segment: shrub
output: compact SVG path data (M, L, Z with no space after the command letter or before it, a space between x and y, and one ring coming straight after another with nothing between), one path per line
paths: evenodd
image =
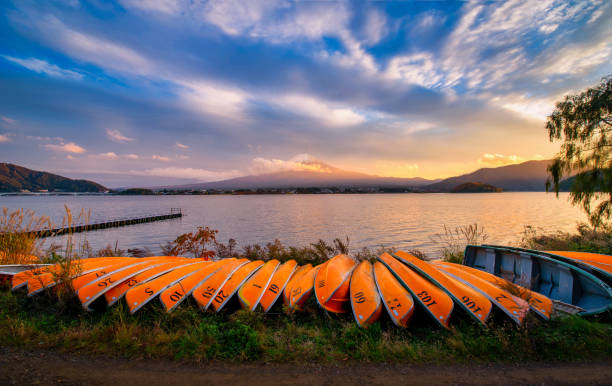
M577 234L572 234L565 232L546 233L541 229L537 229L531 226L525 226L519 243L520 247L537 250L550 250L579 251L608 254L612 254L612 224L602 224L596 230L587 224L582 223L577 225Z

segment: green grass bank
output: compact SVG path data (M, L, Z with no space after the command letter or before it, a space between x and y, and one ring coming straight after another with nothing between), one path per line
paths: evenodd
M92 314L82 310L76 299L63 304L44 296L29 298L22 293L10 293L6 287L0 291L0 344L4 346L52 350L68 353L105 355L112 357L136 359L176 359L199 362L220 361L243 362L315 362L326 363L346 360L359 361L407 363L468 363L546 361L573 361L606 360L612 358L612 323L570 316L544 323L532 316L522 329L502 319L486 330L467 320L456 320L452 331L443 331L426 320L417 320L407 329L396 328L388 318L366 329L359 328L348 314L340 316L327 314L311 303L305 313L286 315L279 309L272 315L242 311L214 313L201 312L190 300L168 315L156 301L134 315L130 315L124 303Z

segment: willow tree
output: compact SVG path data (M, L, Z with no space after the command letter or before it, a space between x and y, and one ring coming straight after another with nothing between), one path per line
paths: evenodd
M562 141L561 147L548 169L550 175L546 183L547 192L552 187L557 195L563 178L574 175L570 190L570 200L576 205L581 205L587 214L592 225L596 227L612 216L612 159L610 151L612 146L612 75L608 75L596 86L578 94L566 96L564 100L557 103L554 111L547 119L546 126L551 142Z

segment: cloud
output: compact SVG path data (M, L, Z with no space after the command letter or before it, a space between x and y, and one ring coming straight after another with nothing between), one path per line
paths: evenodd
M107 153L102 153L94 155L90 155L90 158L98 158L103 159L114 160L119 159L119 157L116 153L112 152L105 152Z
M86 152L86 150L82 147L73 142L64 143L62 142L59 144L47 144L43 146L46 148L55 151L71 153L76 154L81 154Z
M9 124L13 124L16 123L16 120L8 117L6 116L0 115L0 119L4 122Z
M28 135L27 137L26 135L26 139L32 140L43 141L53 141L64 142L64 140L62 137L58 137L38 136L32 136Z
M523 158L516 155L505 155L494 153L496 154L489 153L485 153L476 161L480 164L488 166L500 166L519 163L525 161Z
M151 176L179 178L194 179L207 182L210 181L217 181L241 176L244 174L236 170L222 171L214 171L198 168L184 168L170 167L168 168L156 168L148 169L142 172L138 171L132 172L134 174L138 174Z
M130 8L134 8L146 11L160 12L166 14L173 14L177 13L180 9L181 0L148 0L144 1L140 0L120 0L120 3L125 7Z
M243 34L254 27L263 19L267 12L274 9L280 5L281 1L257 1L257 0L245 2L237 0L209 0L204 8L203 16L206 21L218 27L227 34L232 35L236 35Z
M590 14L597 5L581 3L569 5L563 2L517 0L506 2L502 4L473 2L466 3L462 10L462 15L456 27L450 35L442 52L446 86L453 86L463 82L470 88L479 87L489 88L502 84L505 78L525 68L529 62L527 48L530 41L534 39L540 39L558 29L560 25L574 21Z
M309 95L301 94L292 94L279 97L276 103L280 106L292 112L308 116L316 119L330 126L336 127L356 125L365 122L366 118L362 115L349 107L340 105L336 103L335 107L330 107L333 103L322 100Z
M113 141L121 143L122 142L129 142L134 140L134 138L130 138L123 135L121 133L119 130L116 130L107 128L106 131L108 137Z
M609 64L612 56L612 43L609 39L600 41L596 40L585 44L576 44L567 46L561 51L551 52L549 56L541 59L542 63L538 65L530 71L530 74L545 78L556 75L584 75L603 64Z
M41 39L45 40L49 45L59 49L72 57L84 62L96 64L104 68L131 74L142 75L152 73L152 66L151 62L134 50L128 47L106 39L94 36L90 34L74 30L68 27L55 16L36 14L35 21L29 19L34 15L23 19L21 22L38 30Z
M165 162L169 162L171 158L163 156L159 155L153 155L152 158L153 160Z
M34 58L29 58L25 59L19 58L3 55L2 57L7 60L37 73L46 75L54 77L74 79L82 79L83 75L77 72L69 70L63 69L55 65L43 60Z
M388 34L389 30L388 27L389 23L384 13L376 9L373 9L368 12L364 26L363 31L364 38L364 42L369 45L373 45L377 43Z
M424 86L429 88L439 86L443 79L443 75L437 66L432 55L428 53L418 53L411 55L394 57L389 63L385 72L385 76L391 79L395 79L402 80L408 83Z
M245 110L248 94L240 89L225 86L201 80L193 80L191 81L180 81L183 88L181 92L181 97L188 107L194 111L206 113L208 115L218 116L233 120L241 120L243 117L243 110Z
M293 171L306 171L333 172L332 168L322 163L312 156L306 153L302 154L299 154L288 160L274 159L275 158L270 159L259 157L253 159L249 168L248 169L251 174L261 174L292 170Z
M525 93L521 94L511 93L506 95L493 97L489 101L511 111L515 112L529 119L535 119L539 121L544 121L549 114L553 111L556 102L555 101L560 99L561 95L543 98L536 98Z
M0 134L0 143L7 142L11 141L10 140L9 135L7 134Z
M182 144L183 143L176 142L175 146L179 148L180 149L188 149L190 146Z
M126 157L125 158L129 159L136 160L140 158L137 154L128 154L124 156Z

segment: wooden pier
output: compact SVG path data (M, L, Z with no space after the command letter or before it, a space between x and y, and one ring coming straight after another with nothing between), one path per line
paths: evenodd
M40 237L48 237L96 230L112 228L145 223L180 218L182 217L182 213L181 208L171 208L170 213L142 217L128 218L124 218L90 224L80 224L67 227L46 230L35 232Z

